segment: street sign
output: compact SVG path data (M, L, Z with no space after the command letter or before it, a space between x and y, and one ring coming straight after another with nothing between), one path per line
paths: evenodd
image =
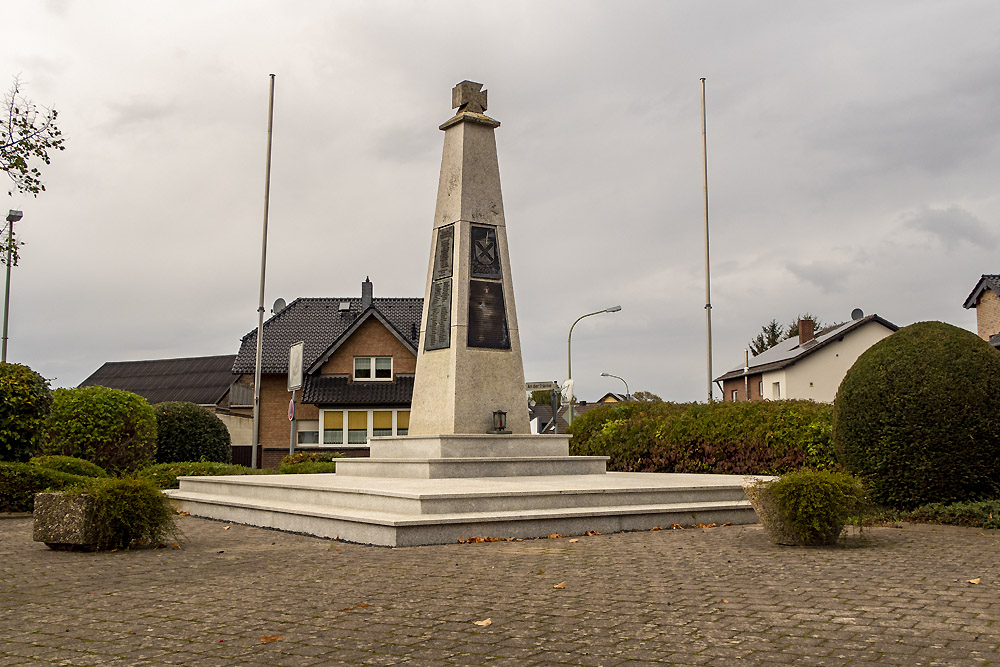
M294 391L302 388L303 364L303 354L304 342L299 342L290 346L289 354L288 377L288 391Z
M290 400L288 411L288 417L289 421L293 421L295 417L295 405L294 398Z
M554 381L548 382L529 382L525 383L525 388L526 392L530 392L547 390L550 391L557 390L559 387L558 383Z

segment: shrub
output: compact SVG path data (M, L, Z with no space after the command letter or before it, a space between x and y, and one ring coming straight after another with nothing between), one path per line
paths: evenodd
M187 402L164 402L154 406L157 428L157 442L156 459L157 463L204 460L225 463L231 463L231 436L226 426L216 415L193 403Z
M25 461L36 452L39 437L52 403L52 393L47 380L27 366L18 364L0 363L0 461Z
M99 466L83 459L67 456L49 455L34 457L28 461L30 464L47 468L79 476L88 477L108 477L107 472Z
M78 457L95 463L113 474L127 473L152 463L156 453L156 420L152 408L144 398L129 392L97 386L70 389L58 389L54 392L52 409L47 422L42 447L43 453Z
M136 546L156 546L169 536L176 535L175 513L169 501L150 480L133 477L115 478L93 478L65 490L66 494L84 494L93 498L96 545L98 549L121 549Z
M935 503L924 505L904 515L904 519L912 521L937 523L993 529L1000 529L1000 500L987 500L989 501L962 502L949 504Z
M807 401L766 401L760 402L693 404L651 403L631 403L602 406L587 412L572 424L571 453L575 455L605 455L610 457L608 469L616 471L739 474L781 474L803 466L828 467L835 464L831 442L831 406Z
M283 458L278 468L278 472L282 474L303 474L326 473L335 473L336 469L335 458L342 458L342 454L335 452L296 452L295 454L287 455Z
M156 464L138 471L137 476L149 480L160 489L175 489L179 487L177 478L183 476L211 476L257 474L273 474L278 471L266 469L261 470L228 463L206 462L177 462Z
M776 480L758 480L746 488L747 495L771 539L776 543L809 546L832 544L836 542L848 520L855 518L859 525L866 503L865 492L860 480L846 473L824 470L801 469L787 474Z
M866 480L875 502L902 510L933 502L954 502L996 497L1000 490L1000 355L990 345L970 332L939 322L924 322L908 326L877 343L861 355L842 380L835 402L833 428L835 447L843 466Z
M57 491L82 482L87 478L44 467L18 462L0 462L0 512L32 512L35 494L48 490Z

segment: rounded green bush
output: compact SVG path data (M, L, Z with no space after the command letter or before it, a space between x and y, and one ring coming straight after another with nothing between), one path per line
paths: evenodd
M36 452L39 438L52 403L52 394L47 380L27 366L18 364L0 363L0 461L26 461Z
M158 463L189 461L207 461L225 463L231 463L231 436L225 424L214 414L204 408L189 402L164 402L154 406L157 425L157 446L156 459Z
M92 478L81 484L66 489L66 494L84 494L92 497L94 501L94 519L97 541L95 546L102 550L157 546L167 538L176 536L175 513L169 501L150 480L134 477Z
M107 472L99 466L89 461L75 457L55 455L48 455L35 457L29 460L30 464L85 477L103 478L108 476Z
M154 461L156 450L156 419L152 408L144 398L130 392L97 386L58 390L54 391L52 408L46 426L42 442L42 453L77 457L93 462L113 474L127 473L150 464Z
M844 377L836 397L833 418L834 445L841 464L865 480L875 502L900 509L910 509L930 502L952 502L994 497L1000 492L1000 353L971 332L940 322L921 322L901 329L865 351Z

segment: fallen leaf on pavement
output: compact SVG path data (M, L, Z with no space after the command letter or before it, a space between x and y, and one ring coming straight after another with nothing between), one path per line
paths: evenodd
M232 527L228 525L223 527L223 530L228 530Z
M492 624L492 619L490 618L486 618L486 619L478 621L474 621L475 625L484 627L488 626Z
M579 542L579 539L575 538L568 541L571 543L575 543Z
M564 581L553 585L553 589L565 589L566 587L566 581Z
M562 535L557 533L553 533L553 534L548 535L548 539L557 539L563 537Z
M978 584L981 582L981 578L977 576L977 578L966 580L966 583L974 584Z
M721 602L724 603L728 604L730 602L726 599L722 599Z
M284 636L271 635L273 636L260 636L261 643L268 644L266 643L271 643L282 640Z

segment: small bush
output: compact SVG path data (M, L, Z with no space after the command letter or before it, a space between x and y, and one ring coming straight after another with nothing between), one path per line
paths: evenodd
M804 466L821 468L835 465L831 441L831 406L809 401L763 401L757 402L694 404L652 403L631 403L602 406L586 413L572 424L571 455L609 455L609 470L629 472L711 473L720 474L782 474Z
M108 477L107 472L99 466L86 460L67 456L49 455L45 456L34 457L28 461L30 464L75 475L86 477Z
M46 425L42 448L44 454L72 456L93 462L113 474L128 473L154 462L156 447L156 419L152 408L144 398L129 392L97 386L69 389L58 389L54 392L52 409Z
M846 374L838 390L834 410L833 429L836 451L845 468L863 478L871 490L874 501L898 509L909 509L929 503L947 503L994 498L1000 495L1000 354L974 333L940 322L923 322L904 327L865 351Z
M39 438L52 403L52 395L48 381L27 366L18 364L0 363L0 461L25 461L36 452Z
M204 461L205 462L179 462L155 464L138 471L137 476L149 480L160 489L174 489L179 488L178 476L210 476L260 474L273 474L278 472L272 469L255 469L238 465Z
M1000 500L986 500L988 501L962 502L949 504L933 503L919 507L903 516L905 520L913 521L975 527L987 529L1000 529Z
M278 472L281 474L304 474L327 473L336 473L336 463L332 461L303 461L298 463L283 463L279 464Z
M823 470L802 469L785 475L776 480L758 480L746 488L747 495L772 540L779 544L789 544L811 546L834 544L848 521L854 517L859 524L867 504L864 488L858 479L845 473Z
M204 460L223 463L231 463L231 436L225 424L214 414L202 407L190 402L164 402L154 406L157 424L157 444L156 459L157 463Z
M35 494L44 491L58 491L73 485L84 482L87 478L27 463L13 462L0 462L0 512L29 512L33 510Z
M65 490L66 494L84 494L93 497L96 547L103 550L158 545L165 539L176 534L175 513L168 500L150 480L133 477L116 478L94 478Z

